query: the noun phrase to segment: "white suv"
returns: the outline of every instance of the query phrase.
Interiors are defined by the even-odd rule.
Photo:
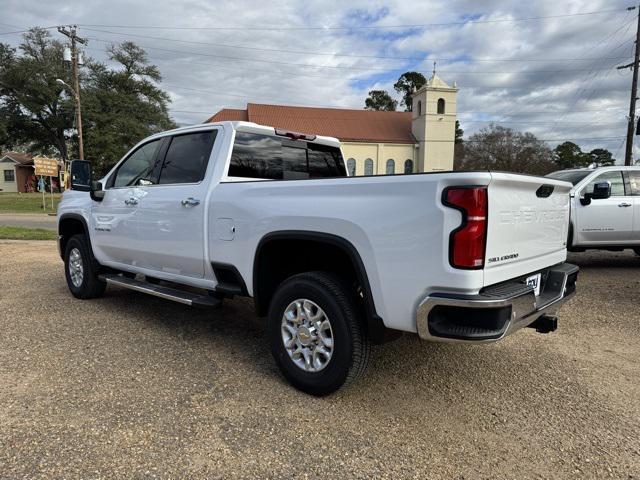
[[[568,181],[574,185],[570,192],[571,202],[571,221],[567,246],[570,251],[582,251],[590,249],[622,250],[629,247],[640,255],[640,166],[627,167],[621,166],[612,166],[593,169],[577,169],[560,171],[549,174],[550,178]]]

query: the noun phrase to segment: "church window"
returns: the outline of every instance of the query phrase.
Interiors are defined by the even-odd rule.
[[[404,173],[406,174],[413,173],[413,162],[411,159],[407,159],[404,164]]]
[[[365,161],[364,170],[364,175],[373,175],[373,161],[371,158],[367,158]]]
[[[354,158],[349,158],[347,161],[347,167],[349,174],[349,176],[355,176],[356,174],[356,162]]]
[[[387,175],[391,175],[395,173],[395,161],[392,159],[388,159],[386,163],[386,173]]]

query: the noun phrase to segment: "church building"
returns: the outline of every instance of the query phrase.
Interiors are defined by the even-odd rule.
[[[342,143],[342,149],[347,167],[352,175],[396,174],[453,170],[457,86],[450,86],[434,73],[424,86],[412,95],[413,112],[397,112],[328,108],[318,108],[248,103],[246,109],[222,109],[206,122],[229,121],[247,121],[298,132],[337,137]]]

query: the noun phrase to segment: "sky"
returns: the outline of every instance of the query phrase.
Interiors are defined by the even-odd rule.
[[[78,25],[78,34],[89,39],[85,54],[106,62],[106,47],[128,39],[143,47],[162,73],[161,87],[171,94],[170,116],[181,125],[200,123],[222,108],[245,108],[247,102],[362,109],[369,89],[386,89],[400,101],[392,86],[401,73],[413,70],[430,76],[435,61],[439,77],[458,86],[458,117],[467,137],[492,123],[532,133],[553,147],[564,139],[576,142],[585,151],[601,147],[608,148],[619,161],[623,159],[631,81],[631,69],[615,69],[632,61],[638,11],[625,11],[632,3],[616,0],[567,0],[505,1],[439,0],[405,1],[387,0],[259,1],[253,0],[121,1],[84,1],[0,0],[0,41],[17,46],[21,38],[19,31],[35,26]],[[52,27],[53,37],[66,39]]]

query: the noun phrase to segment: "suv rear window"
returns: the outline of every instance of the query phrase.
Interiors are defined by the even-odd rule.
[[[237,132],[231,159],[228,176],[236,177],[279,180],[342,177],[346,177],[346,171],[341,153],[339,148],[302,141],[296,141],[267,135],[241,132]]]

